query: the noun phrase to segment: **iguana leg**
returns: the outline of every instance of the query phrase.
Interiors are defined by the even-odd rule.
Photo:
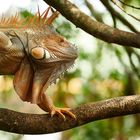
[[[48,96],[44,94],[42,94],[41,99],[41,101],[38,105],[39,107],[45,111],[50,113],[51,115],[51,117],[55,115],[56,114],[60,115],[65,121],[66,119],[64,114],[66,114],[75,119],[76,119],[76,117],[73,113],[69,111],[71,109],[69,108],[59,108],[54,106],[51,98]]]

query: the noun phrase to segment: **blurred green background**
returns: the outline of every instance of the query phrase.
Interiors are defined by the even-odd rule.
[[[67,107],[76,107],[82,104],[88,103],[119,96],[124,96],[136,94],[140,94],[140,53],[138,49],[134,49],[130,48],[126,49],[122,46],[120,46],[113,44],[109,44],[95,38],[89,35],[83,31],[77,28],[63,17],[61,15],[54,21],[54,26],[59,33],[77,46],[79,54],[79,56],[74,66],[66,72],[64,76],[56,85],[52,85],[47,91],[48,93],[53,99],[56,106]],[[98,121],[70,130],[63,132],[62,135],[61,140],[128,140],[140,140],[140,129],[139,125],[140,123],[140,119],[139,115],[131,115],[129,116],[113,118],[105,120]],[[19,98],[16,94],[13,89],[11,76],[0,76],[0,107],[9,108],[22,112],[39,113],[43,113],[37,106],[26,103],[22,103]],[[76,5],[87,14],[91,16],[94,19],[112,26],[125,30],[130,31],[135,31],[131,29],[119,20],[110,14],[110,13],[100,1],[96,2],[84,0],[79,1],[77,0],[72,0]],[[134,20],[118,9],[111,2],[110,6],[111,5],[115,11],[120,13],[124,17],[137,29],[138,29],[140,23]],[[4,132],[0,132],[1,136],[4,135],[9,140],[20,140],[23,136],[19,135],[15,135],[8,133]],[[122,5],[125,10],[138,18],[140,11],[133,8]],[[140,6],[140,0],[122,0],[126,3],[131,5]],[[23,18],[32,14],[26,10],[22,10],[21,15]]]

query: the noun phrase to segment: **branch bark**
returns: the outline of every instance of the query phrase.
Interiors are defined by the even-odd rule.
[[[90,17],[81,11],[73,4],[67,0],[44,0],[45,2],[53,7],[57,10],[65,17],[78,27],[82,29],[93,36],[102,40],[109,43],[115,43],[121,45],[137,48],[140,48],[140,33],[134,33],[128,32],[111,27],[105,24],[101,23],[97,21],[95,21]]]
[[[55,116],[51,118],[49,114],[31,114],[21,113],[13,111],[6,109],[0,109],[0,130],[4,130],[4,131],[16,133],[21,134],[46,134],[51,133],[58,132],[76,127],[93,121],[110,118],[113,117],[126,115],[140,113],[140,96],[138,95],[135,95],[131,96],[117,97],[111,99],[83,105],[74,109],[72,109],[72,112],[76,115],[77,119],[76,120],[68,117],[67,115],[66,117],[66,121],[64,121],[61,117]]]

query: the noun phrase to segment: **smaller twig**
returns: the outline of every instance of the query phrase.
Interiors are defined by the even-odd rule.
[[[140,7],[138,7],[131,5],[128,4],[123,2],[122,0],[117,0],[124,5],[125,5],[134,9],[140,10]]]
[[[140,55],[137,51],[133,49],[133,52],[137,57],[140,65]]]
[[[125,48],[126,52],[128,56],[129,60],[131,66],[138,78],[140,78],[140,73],[138,72],[140,72],[139,68],[136,67],[134,63],[132,57],[133,52],[134,54],[134,50],[129,48]]]
[[[102,22],[103,22],[102,17],[102,13],[96,11],[91,3],[87,0],[85,0],[85,3],[87,7],[90,11],[92,16],[95,17],[96,20]]]
[[[100,0],[102,3],[107,9],[111,15],[111,16],[115,17],[121,21],[121,22],[131,30],[132,30],[132,31],[137,33],[138,32],[136,28],[124,17],[117,11],[111,6],[108,0],[106,1],[104,0]]]
[[[129,16],[136,20],[140,22],[140,19],[126,12],[122,7],[117,4],[116,0],[111,0],[111,2],[112,2],[121,10]]]

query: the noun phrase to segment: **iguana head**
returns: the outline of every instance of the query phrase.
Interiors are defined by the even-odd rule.
[[[22,34],[21,41],[24,41],[23,42],[24,46],[24,52],[25,54],[23,59],[18,70],[16,71],[14,79],[14,86],[16,91],[19,95],[22,100],[31,101],[29,102],[35,103],[39,103],[40,101],[40,95],[46,91],[47,87],[53,83],[55,83],[58,78],[69,68],[73,65],[74,62],[77,57],[77,50],[75,46],[70,43],[65,39],[61,36],[56,33],[53,28],[47,25],[42,25],[40,26],[36,26],[32,28],[28,28],[28,29],[24,31],[25,36],[23,40],[22,40],[23,36]],[[20,34],[16,34],[19,36],[20,38]],[[25,39],[26,36],[27,39]]]

